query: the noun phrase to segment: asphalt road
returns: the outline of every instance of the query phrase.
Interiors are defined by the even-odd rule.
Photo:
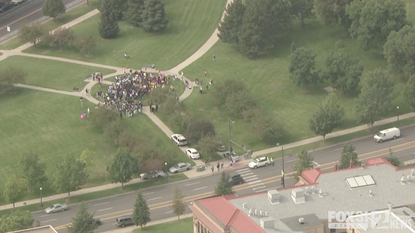
[[[0,14],[0,43],[5,41],[16,36],[18,32],[18,30],[22,25],[36,23],[42,23],[50,19],[50,17],[45,17],[42,12],[42,7],[44,0],[27,0],[26,2],[12,8],[7,11]],[[85,2],[85,0],[62,0],[66,6],[67,10],[69,10]],[[7,27],[10,27],[10,32],[7,31]]]
[[[170,206],[170,200],[172,199],[175,187],[177,186],[185,196],[184,200],[187,204],[194,200],[211,196],[219,178],[219,175],[211,175],[202,178],[192,179],[163,186],[150,188],[143,191],[145,197],[150,208],[152,220],[157,220],[175,216],[174,215]],[[406,161],[415,159],[415,134],[411,134],[415,129],[415,127],[411,127],[402,130],[402,137],[396,140],[379,143],[374,142],[373,137],[362,138],[351,143],[356,147],[360,160],[363,162],[373,158],[389,156],[389,148],[391,148],[394,156],[398,157],[402,161]],[[236,174],[242,174],[246,183],[233,187],[237,195],[243,195],[266,191],[266,190],[281,187],[281,160],[277,159],[275,165],[256,169],[242,168],[231,172],[231,175]],[[103,225],[98,228],[96,232],[102,232],[115,229],[115,218],[117,217],[131,214],[136,196],[136,193],[132,193],[88,202],[89,212],[94,212],[96,217],[102,219]],[[70,223],[72,218],[76,215],[78,205],[72,205],[68,211],[48,215],[44,213],[33,213],[35,220],[40,222],[41,225],[53,225],[60,232],[66,232],[66,224]],[[315,151],[311,153],[314,159],[315,165],[322,170],[334,170],[335,161],[339,160],[341,151],[343,144],[334,146]],[[296,158],[295,156],[286,156],[285,161],[286,187],[290,187],[294,185],[294,179],[290,177]],[[187,208],[186,213],[191,212]]]

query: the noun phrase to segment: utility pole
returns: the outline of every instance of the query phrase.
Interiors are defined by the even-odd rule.
[[[231,121],[228,117],[228,126],[229,142],[229,150],[231,154],[233,151],[232,146],[231,131],[231,122],[233,123],[236,121]]]
[[[284,189],[285,187],[285,176],[284,163],[285,165],[284,160],[284,151],[283,147],[281,147],[282,149],[282,172],[281,176],[282,174],[281,179],[282,183],[281,183]]]

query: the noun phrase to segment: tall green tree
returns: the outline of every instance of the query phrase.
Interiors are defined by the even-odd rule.
[[[55,168],[53,172],[52,179],[54,189],[58,192],[66,192],[68,195],[68,199],[70,199],[70,193],[79,189],[87,182],[89,176],[86,171],[85,168],[86,165],[75,157],[74,155],[70,154],[64,156],[60,163],[56,164]]]
[[[223,42],[232,44],[236,46],[239,44],[239,40],[238,36],[243,21],[245,10],[245,6],[241,0],[234,0],[227,6],[225,11],[225,15],[222,22],[221,21],[218,27],[218,32],[219,30],[218,36]]]
[[[133,156],[128,148],[120,147],[117,152],[112,162],[107,168],[110,178],[113,183],[120,183],[122,184],[122,188],[124,188],[124,183],[125,183],[131,180],[135,174],[138,174],[138,163],[137,159]]]
[[[296,173],[295,177],[298,182],[299,178],[304,170],[312,169],[313,167],[313,159],[309,154],[307,151],[303,150],[298,154],[296,164],[294,165],[294,169]]]
[[[315,11],[317,15],[322,21],[324,25],[333,26],[340,25],[344,27],[346,29],[348,29],[351,23],[348,16],[346,12],[346,6],[352,2],[354,1],[352,0],[314,0],[314,5]]]
[[[368,50],[372,48],[376,48],[383,47],[389,35],[392,31],[398,31],[406,25],[407,25],[405,3],[401,0],[355,0],[346,7],[346,11],[352,23],[349,29],[349,32],[352,38],[356,39],[357,42],[362,50]]]
[[[229,182],[230,176],[228,173],[224,172],[223,171],[216,187],[215,188],[215,194],[219,196],[231,194],[233,193],[232,186],[231,182],[230,184]]]
[[[160,32],[166,29],[169,21],[166,18],[164,6],[164,3],[160,0],[147,0],[143,3],[145,8],[142,14],[142,21],[143,19],[142,27],[145,31],[150,32]]]
[[[29,210],[17,210],[15,211],[14,211],[9,214],[5,214],[1,216],[0,223],[0,232],[3,233],[16,231],[24,229],[32,228],[34,220]]]
[[[326,59],[325,63],[326,69],[323,73],[323,78],[331,81],[333,87],[342,90],[345,94],[345,92],[350,90],[354,90],[358,87],[363,70],[363,66],[360,65],[358,59],[352,59],[348,54],[342,41],[341,40],[336,43],[335,48],[329,55]]]
[[[79,158],[76,159],[78,160],[85,164],[85,170],[87,170],[93,166],[94,164],[94,153],[87,148],[84,150],[83,150]]]
[[[10,91],[14,91],[15,87],[15,84],[24,84],[26,79],[27,74],[23,69],[15,67],[10,67],[10,66],[0,72],[0,93],[3,92]]]
[[[358,155],[355,148],[352,144],[346,144],[343,148],[342,152],[341,153],[340,163],[338,167],[340,169],[349,168],[351,163],[354,166],[360,166],[361,164],[362,163],[358,161]]]
[[[415,74],[415,28],[407,25],[397,32],[393,31],[390,33],[384,46],[384,54],[388,62],[389,68],[394,74],[403,75],[407,79],[413,74]]]
[[[291,15],[300,20],[301,24],[301,27],[304,28],[304,24],[305,19],[314,18],[315,16],[313,9],[314,7],[314,2],[311,0],[291,0]]]
[[[394,92],[394,82],[387,71],[379,69],[375,69],[375,70],[368,72],[366,76],[362,81],[362,85],[361,92],[356,102],[356,116],[357,120],[361,123],[365,123],[372,126],[376,120],[390,108],[391,102],[395,99],[396,95]]]
[[[98,226],[95,224],[94,219],[94,215],[89,213],[88,211],[88,207],[83,203],[82,203],[79,208],[77,212],[76,217],[72,219],[72,225],[68,227],[67,228],[70,233],[93,233],[94,231]]]
[[[142,15],[144,11],[145,7],[144,6],[144,0],[128,0],[127,4],[128,6],[128,8],[126,14],[126,18],[129,23],[137,27],[141,27],[143,23],[143,20]]]
[[[294,83],[297,87],[304,88],[306,91],[308,87],[311,84],[319,82],[319,77],[318,72],[315,71],[315,63],[316,53],[310,49],[302,48],[302,47],[295,50],[293,54],[291,55],[289,71],[292,79]]]
[[[23,176],[27,179],[28,185],[28,186],[32,191],[36,190],[46,183],[48,179],[46,176],[46,165],[45,163],[41,163],[39,158],[37,154],[29,153],[28,154],[24,154],[21,160],[21,169]]]
[[[133,221],[136,226],[140,226],[142,228],[151,220],[150,217],[150,211],[146,201],[143,196],[140,190],[137,195],[136,202],[135,200],[134,208],[132,216]]]
[[[15,203],[19,201],[24,200],[23,199],[27,192],[27,180],[24,178],[17,177],[16,175],[13,175],[7,180],[3,195],[6,201],[13,204],[13,209],[15,209]]]
[[[63,0],[45,0],[42,7],[43,14],[46,16],[52,17],[56,23],[56,17],[66,12],[66,8],[64,2],[63,4]]]
[[[98,30],[102,38],[107,39],[111,39],[117,37],[117,36],[119,32],[119,28],[117,18],[117,12],[114,11],[116,2],[118,0],[102,0],[100,5],[99,7],[100,13],[100,17],[101,21],[100,21]]]
[[[194,119],[187,125],[186,130],[184,133],[184,135],[189,142],[190,143],[197,143],[202,137],[209,136],[216,136],[216,132],[214,127],[212,123],[208,120],[202,119]]]
[[[175,192],[172,201],[172,206],[173,214],[174,212],[177,216],[179,221],[180,221],[180,217],[185,211],[186,204],[183,201],[184,196],[182,194],[176,185],[175,190]]]
[[[19,39],[23,42],[29,43],[33,43],[33,44],[35,48],[37,47],[37,43],[40,39],[41,38],[47,34],[46,30],[44,30],[43,26],[40,24],[35,24],[31,25],[28,24],[21,26],[19,30]]]
[[[405,88],[404,93],[405,100],[410,106],[413,112],[415,112],[415,75],[411,75],[409,79]]]
[[[72,29],[71,28],[61,27],[62,28],[55,29],[52,34],[49,34],[49,35],[45,37],[45,41],[46,41],[53,47],[59,47],[61,51],[63,51],[65,46],[70,45],[72,45],[76,37]]]
[[[327,134],[332,132],[335,128],[339,126],[343,118],[344,114],[343,110],[338,102],[335,94],[331,93],[319,106],[317,110],[309,121],[309,126],[312,131],[316,134],[322,136],[324,141]]]

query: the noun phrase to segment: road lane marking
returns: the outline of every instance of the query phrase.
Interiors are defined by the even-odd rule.
[[[248,170],[251,170],[248,168],[242,168],[244,169],[240,169],[236,170],[236,172],[240,172]]]
[[[94,206],[98,206],[108,204],[110,202],[106,202],[102,203],[94,204]]]
[[[113,209],[113,207],[111,207],[109,208],[101,209],[96,212],[98,212],[107,211]]]
[[[251,185],[248,187],[252,187],[250,188],[262,185],[265,185],[262,183],[258,183],[256,184]]]
[[[51,216],[48,214],[44,215],[39,216],[42,218],[43,217]]]
[[[248,179],[253,178],[253,177],[257,178],[257,175],[251,175],[247,176],[242,176],[245,180]]]
[[[313,161],[313,164],[316,166],[320,166],[317,162]]]
[[[249,185],[261,182],[261,180],[257,180],[257,181],[250,182],[248,183]]]
[[[10,25],[14,24],[32,15],[42,10],[42,8],[39,9],[34,11],[26,15],[25,16],[13,21],[13,22],[10,23],[6,26],[0,28],[1,31],[3,29]]]
[[[169,214],[174,212],[172,211],[169,211],[165,212],[165,214]]]
[[[237,171],[235,172],[241,175],[251,173],[253,172],[250,170],[245,170],[247,171],[243,171],[239,172]]]
[[[262,186],[258,186],[260,187],[253,188],[253,190],[257,190],[266,188],[266,186],[264,185]]]
[[[45,223],[55,221],[58,219],[49,219],[51,220],[41,221],[41,223]]]
[[[156,197],[154,198],[149,199],[146,201],[152,201],[155,200],[163,198],[161,197]]]
[[[196,183],[187,184],[184,186],[189,186],[201,183],[199,182],[194,182]]]
[[[194,189],[191,191],[195,191],[203,189],[208,188],[208,186],[204,186],[204,187]]]
[[[148,192],[150,193],[145,193],[142,195],[147,195],[154,194],[154,192]]]

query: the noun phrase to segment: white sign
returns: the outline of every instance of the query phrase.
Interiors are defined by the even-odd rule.
[[[7,26],[7,32],[10,32],[11,31],[10,26]]]
[[[391,229],[406,229],[415,227],[414,221],[410,218],[415,216],[398,216],[392,213],[391,214],[387,211],[370,212],[366,211],[328,211],[328,229],[356,229],[368,231],[366,230],[371,229],[382,229],[386,230]]]

